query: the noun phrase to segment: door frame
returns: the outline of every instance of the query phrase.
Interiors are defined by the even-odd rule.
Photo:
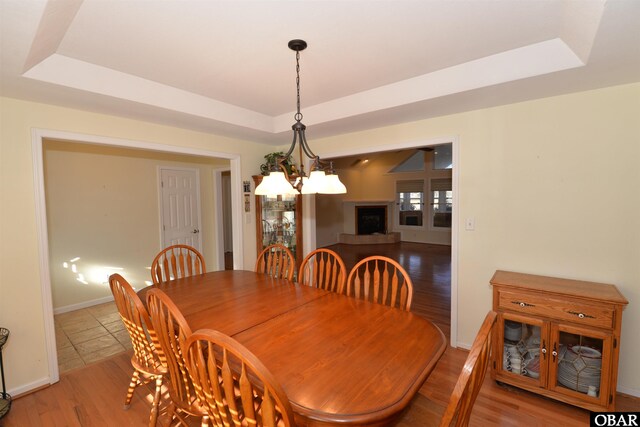
[[[165,170],[194,171],[196,178],[196,190],[197,198],[196,202],[198,215],[198,224],[197,226],[200,231],[199,245],[196,249],[202,253],[203,244],[202,221],[201,195],[200,180],[200,171],[198,168],[165,166],[157,166],[157,182],[159,211],[160,243],[160,248],[165,248],[165,240],[164,219],[163,198],[162,175],[162,171]],[[216,227],[216,222],[218,219],[214,217],[214,230]]]
[[[224,218],[223,205],[224,201],[222,195],[222,172],[230,172],[230,168],[215,168],[213,171],[214,207],[216,219],[216,236],[223,236],[222,240],[217,238],[215,243],[217,256],[216,263],[216,270],[225,270],[225,257],[224,234]],[[233,235],[235,234],[235,229],[232,227],[232,247],[235,243],[235,239],[233,239]],[[235,259],[235,246],[232,249]]]
[[[147,150],[159,152],[190,155],[205,157],[228,159],[230,163],[232,189],[237,187],[238,191],[231,191],[232,203],[232,219],[234,258],[234,269],[243,269],[243,231],[242,216],[243,208],[240,189],[242,188],[241,157],[239,153],[226,153],[203,149],[170,145],[133,140],[39,128],[32,128],[31,133],[35,207],[36,231],[38,246],[42,307],[43,313],[45,344],[49,376],[38,382],[30,385],[33,388],[59,382],[59,373],[57,355],[49,262],[49,248],[44,179],[43,144],[43,139],[59,139],[71,142]]]
[[[329,158],[368,154],[380,152],[417,148],[451,143],[453,167],[452,172],[452,190],[453,194],[452,213],[451,242],[451,318],[450,345],[455,348],[460,346],[467,349],[469,345],[457,342],[458,308],[458,279],[459,247],[458,243],[459,231],[459,175],[460,171],[459,154],[459,136],[454,135],[450,136],[400,142],[376,146],[360,147],[343,151],[315,152],[323,158]],[[315,198],[303,198],[303,212],[306,212],[303,219],[303,226],[306,231],[303,236],[303,246],[306,254],[316,247]]]

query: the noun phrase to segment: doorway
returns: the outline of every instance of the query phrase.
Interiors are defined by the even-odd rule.
[[[223,171],[221,175],[222,185],[222,189],[221,193],[222,197],[222,214],[223,234],[224,270],[233,270],[233,241],[232,237],[233,233],[231,217],[232,214],[231,209],[231,178],[230,171]]]
[[[241,180],[239,175],[240,169],[240,158],[238,154],[223,153],[207,150],[136,141],[50,130],[32,129],[32,147],[36,209],[37,237],[38,239],[44,325],[49,376],[43,380],[42,385],[51,384],[59,381],[59,375],[53,314],[53,301],[51,283],[51,271],[48,234],[47,212],[45,196],[43,145],[45,139],[49,139],[105,147],[127,148],[141,150],[146,152],[184,155],[205,158],[227,159],[233,185],[240,188]],[[234,262],[234,267],[241,270],[243,266],[243,234],[241,218],[242,207],[240,195],[231,193],[234,248],[237,253]],[[155,196],[157,205],[157,192],[151,189],[151,193]],[[156,237],[156,244],[160,247],[160,238]],[[155,225],[156,234],[158,229]]]
[[[458,208],[459,198],[458,179],[460,171],[459,164],[459,139],[456,135],[425,140],[396,143],[377,147],[368,146],[346,151],[327,152],[321,153],[322,159],[340,159],[353,156],[358,156],[365,160],[368,155],[376,153],[389,152],[396,152],[402,150],[414,149],[423,150],[438,146],[450,144],[452,165],[451,174],[451,217],[450,238],[446,238],[451,243],[450,250],[450,343],[451,347],[457,347],[457,325],[458,241],[458,219],[459,215]],[[305,253],[317,247],[317,236],[335,235],[338,231],[333,228],[328,228],[324,225],[317,228],[316,203],[315,198],[310,198],[304,201],[303,208],[314,213],[314,217],[310,220],[306,229],[315,231],[305,234]],[[343,218],[350,217],[352,221],[355,215],[343,207],[344,203],[354,199],[348,192],[343,198],[332,196],[331,201],[331,209],[338,210]],[[321,246],[331,245],[331,242],[321,242]],[[382,202],[394,203],[396,201],[386,199]],[[382,200],[368,200],[377,204]],[[373,186],[370,182],[366,185]],[[326,212],[326,206],[322,212]]]
[[[47,139],[44,145],[44,164],[51,286],[55,317],[58,363],[60,372],[99,360],[131,347],[130,341],[112,300],[107,277],[118,272],[137,290],[150,285],[149,264],[159,249],[174,243],[185,243],[195,247],[211,261],[214,240],[222,238],[214,233],[215,219],[212,203],[204,204],[205,223],[201,224],[200,192],[210,200],[215,189],[211,182],[200,185],[199,176],[221,165],[228,165],[228,161],[115,147],[76,143]],[[203,224],[203,233],[198,232]]]

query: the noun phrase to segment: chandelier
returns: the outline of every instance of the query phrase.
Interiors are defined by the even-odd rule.
[[[322,161],[319,156],[315,155],[308,145],[305,135],[306,126],[301,122],[303,116],[300,111],[300,67],[299,62],[300,52],[307,47],[307,43],[303,40],[296,39],[289,42],[288,47],[296,52],[296,77],[297,99],[297,111],[293,118],[297,121],[292,125],[293,135],[293,140],[289,149],[284,155],[276,157],[269,167],[269,172],[255,190],[255,194],[268,196],[302,194],[342,194],[347,192],[346,188],[340,180],[333,167],[333,162]],[[289,160],[295,149],[298,144],[300,161],[299,167],[293,167],[293,172],[289,174],[283,163]],[[312,161],[308,177],[304,170],[304,159],[303,154]]]

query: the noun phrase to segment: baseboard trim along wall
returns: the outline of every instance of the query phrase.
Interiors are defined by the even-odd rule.
[[[49,377],[45,377],[36,381],[11,389],[7,390],[8,394],[14,399],[18,398],[24,395],[32,393],[40,389],[45,388],[52,384]]]
[[[54,315],[60,314],[81,309],[89,307],[100,304],[109,302],[114,300],[113,295],[101,298],[87,301],[75,304],[65,306],[56,308],[53,311]]]

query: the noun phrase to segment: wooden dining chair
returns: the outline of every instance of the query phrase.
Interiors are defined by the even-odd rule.
[[[176,244],[163,249],[154,259],[151,266],[151,274],[153,283],[158,284],[165,281],[205,273],[206,269],[204,258],[198,250],[188,245]]]
[[[147,291],[147,305],[152,324],[161,350],[161,360],[166,367],[170,378],[168,389],[171,402],[168,408],[169,425],[173,425],[174,420],[178,421],[177,425],[189,425],[187,416],[203,417],[203,426],[207,415],[206,411],[199,405],[190,377],[187,372],[186,362],[183,356],[182,347],[184,342],[191,334],[191,329],[178,308],[168,295],[158,288]]]
[[[127,393],[125,401],[125,410],[129,407],[136,387],[146,384],[151,381],[155,381],[155,390],[152,403],[149,425],[153,427],[157,423],[158,409],[163,379],[167,371],[161,360],[156,348],[155,333],[151,325],[149,315],[143,303],[128,282],[120,274],[114,274],[109,277],[109,283],[118,311],[130,338],[134,352],[131,361],[134,370]]]
[[[217,426],[245,426],[284,427],[295,426],[293,412],[288,399],[278,382],[257,357],[241,344],[232,338],[217,331],[202,329],[194,333],[187,339],[183,350],[187,362],[187,366],[200,404],[206,411],[213,424]]]
[[[340,293],[372,302],[399,308],[406,311],[410,310],[413,294],[413,286],[410,277],[399,263],[389,258],[381,256],[370,256],[357,263],[350,271],[345,288]]]
[[[306,285],[335,292],[339,292],[344,288],[347,277],[347,269],[341,257],[335,252],[329,249],[320,248],[309,253],[302,262],[299,271],[297,279],[300,284]]]
[[[255,271],[259,273],[263,273],[275,278],[285,278],[283,279],[293,280],[296,266],[295,258],[292,252],[282,244],[274,244],[268,246],[260,252],[256,260]]]
[[[411,405],[402,417],[394,426],[399,427],[408,427],[417,425],[446,427],[450,426],[463,427],[468,426],[473,406],[481,387],[490,362],[490,348],[497,318],[496,312],[489,311],[477,334],[462,370],[455,385],[446,409],[421,395],[417,395]]]

